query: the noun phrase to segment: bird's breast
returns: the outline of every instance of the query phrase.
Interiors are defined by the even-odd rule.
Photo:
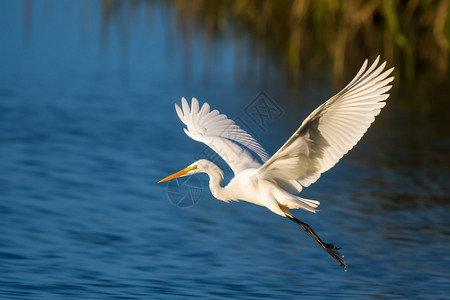
[[[259,186],[259,179],[255,176],[257,169],[248,169],[237,174],[230,182],[226,187],[232,199],[230,200],[239,200],[248,202],[259,205],[262,205],[259,200],[259,194],[261,190]]]

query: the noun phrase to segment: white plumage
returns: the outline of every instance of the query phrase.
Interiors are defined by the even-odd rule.
[[[270,158],[260,144],[249,134],[224,115],[215,110],[210,111],[210,106],[206,102],[200,107],[198,101],[193,97],[190,108],[186,99],[182,97],[182,107],[175,105],[176,111],[180,119],[187,127],[186,134],[193,139],[207,145],[223,158],[233,171],[235,176],[226,187],[222,187],[223,173],[213,162],[202,159],[182,170],[160,181],[165,181],[178,177],[203,172],[209,175],[211,192],[217,199],[225,201],[241,200],[264,206],[277,214],[290,219],[302,226],[318,243],[345,268],[345,263],[335,247],[330,244],[323,243],[310,227],[293,216],[289,209],[301,208],[315,213],[319,201],[304,199],[295,194],[316,181],[322,173],[333,167],[361,138],[384,106],[394,77],[388,77],[394,68],[384,71],[386,62],[379,65],[379,56],[367,70],[368,61],[366,60],[354,79],[342,90],[320,106],[309,115],[289,140]]]
[[[266,161],[270,157],[266,152],[252,136],[243,130],[224,114],[220,114],[217,110],[210,111],[210,107],[208,103],[204,103],[200,110],[199,104],[196,98],[192,98],[191,109],[185,98],[182,98],[182,109],[175,104],[176,111],[180,119],[188,128],[183,130],[188,136],[197,141],[204,143],[212,149],[225,160],[232,170],[236,174],[245,169],[259,167],[260,165],[245,148],[255,153],[262,161]]]
[[[261,175],[285,181],[296,180],[303,186],[307,187],[318,179],[322,173],[333,167],[343,155],[347,153],[361,138],[379,113],[389,95],[385,94],[391,87],[390,83],[395,77],[385,78],[391,73],[393,68],[381,73],[387,63],[382,64],[377,68],[379,56],[366,72],[367,59],[353,80],[341,91],[316,109],[307,117],[295,134],[258,170]]]

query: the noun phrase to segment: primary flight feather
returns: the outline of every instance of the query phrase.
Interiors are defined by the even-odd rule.
[[[289,140],[271,158],[253,137],[224,115],[215,110],[211,110],[206,102],[200,107],[199,102],[193,97],[190,107],[185,98],[182,98],[181,108],[175,103],[176,111],[180,119],[186,126],[185,133],[194,140],[204,143],[216,152],[230,166],[235,176],[225,187],[221,186],[223,172],[216,164],[204,159],[198,160],[184,169],[159,181],[163,182],[174,178],[203,172],[208,174],[210,178],[209,186],[214,197],[223,201],[242,200],[266,207],[278,215],[289,218],[298,224],[314,238],[341,266],[346,267],[338,248],[321,240],[309,225],[295,218],[289,210],[300,208],[314,213],[320,202],[299,197],[296,194],[316,181],[322,173],[333,167],[361,138],[384,106],[394,77],[387,77],[392,73],[393,67],[385,71],[386,62],[379,65],[379,56],[369,68],[366,60],[354,79],[342,90],[320,106],[309,115]]]

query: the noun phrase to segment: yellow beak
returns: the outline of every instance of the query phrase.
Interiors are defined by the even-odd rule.
[[[180,177],[187,174],[189,171],[197,169],[197,165],[193,165],[195,166],[188,167],[177,172],[163,179],[158,182],[159,183],[171,180],[175,178]]]

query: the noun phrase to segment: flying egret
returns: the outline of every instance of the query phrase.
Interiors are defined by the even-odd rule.
[[[225,202],[241,200],[266,207],[273,212],[297,223],[309,234],[342,266],[347,268],[342,255],[338,252],[339,248],[321,240],[309,225],[294,217],[289,210],[299,208],[316,213],[319,201],[306,199],[295,195],[316,181],[322,173],[333,167],[361,138],[384,106],[394,77],[388,77],[394,68],[384,71],[386,62],[379,65],[379,56],[367,70],[368,63],[367,58],[355,77],[346,87],[315,110],[305,119],[299,128],[279,150],[271,158],[255,139],[225,115],[213,110],[206,102],[200,107],[198,101],[193,97],[190,108],[186,99],[182,97],[182,108],[175,104],[176,111],[180,119],[188,128],[183,130],[191,138],[207,145],[223,158],[233,171],[235,176],[224,188],[220,185],[224,178],[223,171],[213,162],[203,159],[198,160],[182,170],[159,181],[159,183],[183,176],[204,173],[209,174],[209,187],[214,197]]]

